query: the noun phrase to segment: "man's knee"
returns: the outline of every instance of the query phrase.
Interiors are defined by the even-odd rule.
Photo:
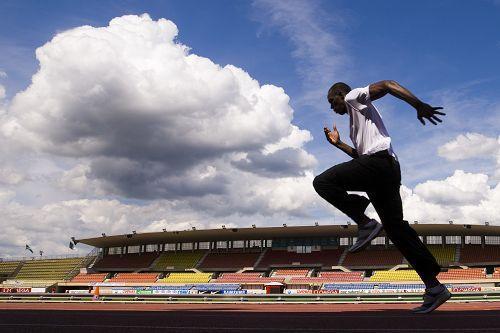
[[[321,175],[319,175],[315,177],[312,184],[313,184],[313,186],[317,193],[318,192],[319,192],[322,186],[323,181],[321,177]]]
[[[325,191],[326,188],[330,186],[334,186],[334,177],[331,176],[333,175],[329,175],[328,180],[324,173],[319,175],[318,175],[314,178],[313,182],[313,186],[317,193],[321,193]]]

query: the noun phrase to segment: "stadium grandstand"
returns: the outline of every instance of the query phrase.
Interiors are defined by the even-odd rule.
[[[89,292],[99,288],[101,293],[121,294],[148,293],[154,294],[211,293],[267,293],[272,292],[293,293],[406,292],[422,292],[423,286],[417,274],[383,233],[365,250],[358,253],[348,253],[347,248],[355,242],[356,226],[348,225],[269,227],[261,228],[233,228],[126,234],[73,240],[94,247],[92,252],[82,257],[50,258],[13,258],[0,261],[0,277],[3,289],[12,291],[13,287],[23,286],[23,292],[33,291],[79,293]],[[487,225],[413,224],[414,228],[439,262],[443,269],[438,278],[449,285],[473,285],[479,288],[500,288],[500,227]]]

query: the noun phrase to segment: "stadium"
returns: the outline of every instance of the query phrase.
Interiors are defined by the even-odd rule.
[[[107,306],[126,305],[123,311],[158,311],[147,307],[161,305],[174,307],[170,311],[176,315],[186,307],[195,305],[204,306],[203,311],[216,311],[221,304],[244,308],[237,311],[252,311],[251,306],[294,304],[293,308],[281,309],[285,313],[293,309],[307,313],[316,309],[314,304],[351,306],[385,306],[406,306],[420,301],[425,288],[416,273],[384,234],[374,239],[367,249],[358,253],[350,253],[346,250],[355,240],[357,225],[318,225],[310,226],[262,227],[172,231],[110,235],[103,234],[98,237],[72,240],[74,244],[84,244],[94,247],[86,256],[36,258],[32,257],[4,259],[0,262],[1,286],[0,304],[23,306],[34,304],[56,310],[59,303],[64,308],[70,303],[83,305],[86,312],[95,305]],[[493,304],[500,299],[500,227],[487,225],[456,225],[451,224],[412,224],[414,228],[441,265],[442,271],[438,277],[453,292],[453,300],[443,309],[459,304],[484,304]],[[356,316],[364,312],[358,308],[350,313]],[[185,320],[192,326],[192,313]],[[284,320],[275,324],[282,328]],[[277,314],[269,322],[277,321]]]
[[[196,230],[125,234],[73,240],[94,247],[86,257],[40,259],[36,257],[1,261],[2,293],[24,293],[35,292],[50,293],[114,295],[138,295],[277,294],[375,294],[422,293],[424,287],[415,271],[410,268],[400,253],[384,235],[375,239],[366,251],[351,254],[346,250],[355,240],[357,226],[348,225],[310,226],[279,227],[249,228],[224,228],[216,230]],[[471,291],[485,293],[496,291],[500,284],[500,226],[417,224],[413,226],[443,268],[438,278],[452,287],[456,291]]]
[[[150,332],[287,332],[500,332],[500,124],[499,77],[491,74],[498,65],[498,29],[500,0],[456,3],[450,0],[402,2],[299,0],[202,1],[190,0],[128,1],[104,0],[70,1],[0,0],[0,48],[0,211],[0,332]]]

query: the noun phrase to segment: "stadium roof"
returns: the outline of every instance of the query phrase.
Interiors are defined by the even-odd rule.
[[[183,243],[217,241],[246,240],[274,239],[279,238],[302,238],[325,237],[356,237],[357,225],[324,225],[322,226],[299,226],[277,227],[242,228],[213,229],[197,230],[156,232],[146,233],[136,233],[81,239],[75,241],[77,242],[100,248],[142,245],[146,244]],[[415,224],[411,226],[422,236],[500,236],[500,226],[473,225],[427,224]],[[384,232],[379,236],[385,236]]]

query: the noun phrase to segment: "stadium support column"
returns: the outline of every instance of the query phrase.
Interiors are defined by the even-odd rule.
[[[483,236],[485,235],[481,236],[481,247],[484,248],[485,246],[485,242],[486,244],[485,240],[485,236]]]
[[[465,235],[462,235],[461,238],[461,247],[463,248],[465,245]]]
[[[389,242],[389,238],[387,236],[383,239],[385,239],[385,248],[388,248],[390,244]]]
[[[441,236],[441,241],[443,248],[446,244],[446,236]]]
[[[427,245],[427,236],[423,236],[423,240],[422,240],[425,245]]]

